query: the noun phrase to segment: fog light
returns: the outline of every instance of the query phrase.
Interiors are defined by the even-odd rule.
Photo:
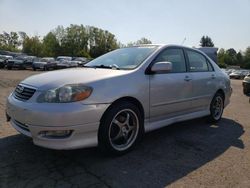
[[[46,138],[65,138],[69,137],[72,133],[74,131],[70,130],[57,130],[53,131],[43,131],[39,132],[39,136]]]

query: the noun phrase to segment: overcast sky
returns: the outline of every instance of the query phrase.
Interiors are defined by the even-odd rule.
[[[150,39],[154,43],[181,44],[185,37],[184,45],[189,46],[198,46],[201,35],[207,35],[211,37],[217,47],[222,48],[229,48],[233,47],[237,50],[243,50],[250,45],[250,0],[88,0],[12,0],[0,0],[0,32],[23,31],[31,35],[36,35],[43,36],[58,25],[63,25],[65,28],[71,24],[79,24],[95,26],[107,30],[116,35],[117,40],[125,44],[131,41],[135,41],[143,37]]]

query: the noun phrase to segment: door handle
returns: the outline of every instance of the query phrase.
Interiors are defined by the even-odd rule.
[[[188,76],[185,76],[184,80],[187,81],[189,81],[193,79]]]
[[[211,78],[212,76],[212,79],[215,79],[216,78],[214,74],[212,74]]]

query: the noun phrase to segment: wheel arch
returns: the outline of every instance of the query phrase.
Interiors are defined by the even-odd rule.
[[[110,106],[108,107],[102,116],[101,119],[101,121],[107,111],[115,105],[122,102],[129,102],[137,106],[138,106],[139,109],[143,117],[144,120],[145,114],[143,106],[139,100],[134,97],[126,96],[127,97],[122,97],[112,102]]]
[[[222,94],[223,98],[224,101],[225,99],[225,91],[224,93],[223,89],[218,89],[216,93],[215,94],[219,93]]]
[[[118,99],[117,99],[111,103],[111,105],[106,109],[101,118],[100,121],[101,123],[103,120],[103,119],[105,116],[113,106],[119,103],[125,102],[129,102],[137,106],[138,106],[138,108],[142,115],[143,121],[144,122],[145,113],[144,110],[142,103],[137,99],[134,97],[128,96],[124,96],[126,97],[122,97]],[[143,125],[143,129],[145,129],[144,127],[144,123]]]

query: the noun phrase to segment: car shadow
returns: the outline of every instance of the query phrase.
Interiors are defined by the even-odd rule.
[[[125,155],[117,157],[109,157],[101,155],[96,148],[65,151],[57,151],[46,149],[33,145],[31,140],[19,134],[0,139],[0,187],[85,187],[164,187],[183,177],[218,157],[231,147],[236,147],[244,150],[244,144],[240,138],[245,133],[241,124],[229,119],[224,118],[217,124],[206,123],[204,119],[197,119],[171,125],[153,132],[146,134],[142,142],[132,151]]]

